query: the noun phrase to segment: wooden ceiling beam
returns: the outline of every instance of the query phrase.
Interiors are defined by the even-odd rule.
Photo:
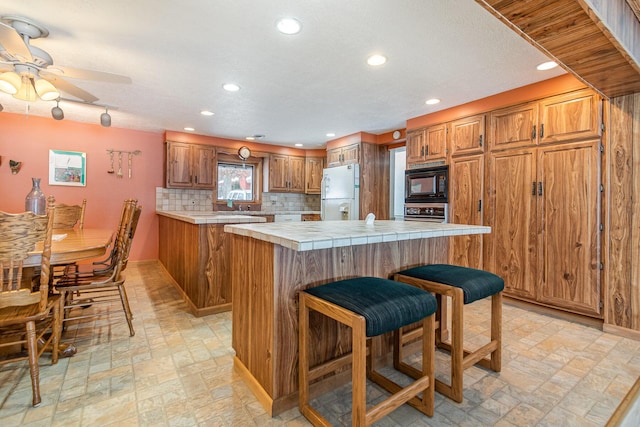
[[[633,2],[640,8],[640,0],[491,0],[475,0],[479,4],[568,71],[605,96],[613,97],[640,92],[640,23],[629,2]]]

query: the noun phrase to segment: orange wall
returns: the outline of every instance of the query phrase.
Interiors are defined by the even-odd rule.
[[[31,187],[31,177],[41,177],[41,189],[47,196],[54,195],[58,203],[79,204],[83,198],[87,199],[85,227],[116,229],[123,201],[127,198],[137,198],[143,209],[131,252],[131,260],[158,259],[158,226],[155,211],[155,188],[163,186],[163,134],[130,130],[68,121],[57,121],[53,119],[2,112],[0,116],[0,210],[7,212],[24,212],[24,200]],[[86,187],[52,186],[48,185],[48,162],[50,149],[85,152],[87,156]],[[133,157],[133,175],[130,180],[126,175],[126,155],[123,159],[125,177],[120,179],[106,171],[111,167],[106,149],[130,151],[141,150],[143,154]],[[9,159],[23,162],[19,174],[12,175],[9,166]],[[117,171],[117,156],[114,163]]]

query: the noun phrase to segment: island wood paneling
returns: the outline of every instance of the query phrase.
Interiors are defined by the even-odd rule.
[[[231,239],[233,263],[231,275],[233,290],[233,321],[232,344],[236,354],[236,363],[240,362],[239,371],[252,376],[248,382],[269,413],[274,415],[295,405],[298,386],[298,291],[336,280],[359,276],[372,276],[388,278],[391,274],[402,269],[427,263],[447,262],[449,238],[419,239],[298,252],[281,246],[234,234]],[[315,313],[310,319],[313,346],[311,365],[350,351],[351,346],[349,330]],[[388,344],[381,349],[381,353],[390,350]]]
[[[188,304],[192,313],[196,316],[201,316],[230,310],[232,293],[229,277],[230,262],[229,257],[228,237],[223,230],[224,224],[208,224],[198,225],[159,215],[159,260],[173,279],[177,288],[182,294]]]
[[[609,217],[606,274],[607,290],[607,308],[605,320],[605,331],[608,325],[640,332],[640,202],[636,196],[640,193],[640,94],[636,94],[611,99],[609,159]]]
[[[620,96],[640,91],[640,73],[637,63],[630,59],[629,54],[620,44],[614,35],[625,39],[627,32],[632,36],[638,33],[638,22],[624,20],[628,17],[617,11],[617,21],[610,15],[616,12],[609,7],[608,22],[603,23],[584,0],[560,0],[556,1],[540,0],[475,0],[482,6],[536,47],[558,59],[565,68],[594,88],[609,97]],[[613,0],[615,4],[621,0]],[[624,25],[616,24],[624,21]]]

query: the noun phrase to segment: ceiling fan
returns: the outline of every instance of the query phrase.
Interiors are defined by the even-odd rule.
[[[27,18],[18,16],[1,16],[0,21],[0,63],[11,67],[0,67],[0,90],[11,94],[16,98],[28,101],[35,101],[38,97],[43,100],[48,101],[59,99],[61,91],[87,103],[93,103],[99,101],[97,97],[64,79],[66,78],[92,80],[114,83],[131,83],[131,79],[126,76],[104,72],[55,65],[51,56],[45,51],[30,44],[31,40],[49,36],[49,31],[39,24]]]

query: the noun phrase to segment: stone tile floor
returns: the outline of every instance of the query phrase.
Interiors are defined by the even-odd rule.
[[[0,367],[0,425],[4,427],[19,426],[196,426],[296,426],[309,425],[295,408],[273,418],[269,417],[232,368],[231,315],[226,313],[197,318],[192,315],[157,263],[131,263],[127,272],[127,289],[135,319],[136,336],[129,337],[128,328],[118,306],[87,308],[109,312],[107,317],[69,326],[63,337],[63,342],[73,342],[78,348],[78,354],[51,366],[49,356],[42,356],[40,368],[42,403],[38,408],[31,408],[31,390],[27,363],[15,363]],[[385,426],[603,426],[640,374],[640,342],[599,331],[594,328],[529,311],[505,303],[503,318],[503,368],[500,374],[473,367],[465,372],[464,403],[457,404],[436,393],[435,417],[429,418],[404,405],[376,425]],[[346,385],[316,399],[313,404],[336,425],[350,425],[350,387]],[[490,306],[482,300],[468,307],[465,316],[469,346],[479,343],[488,332],[489,323],[484,317]],[[385,396],[376,386],[370,385],[368,397],[372,404]],[[440,353],[436,365],[439,376],[446,377],[446,361]]]

